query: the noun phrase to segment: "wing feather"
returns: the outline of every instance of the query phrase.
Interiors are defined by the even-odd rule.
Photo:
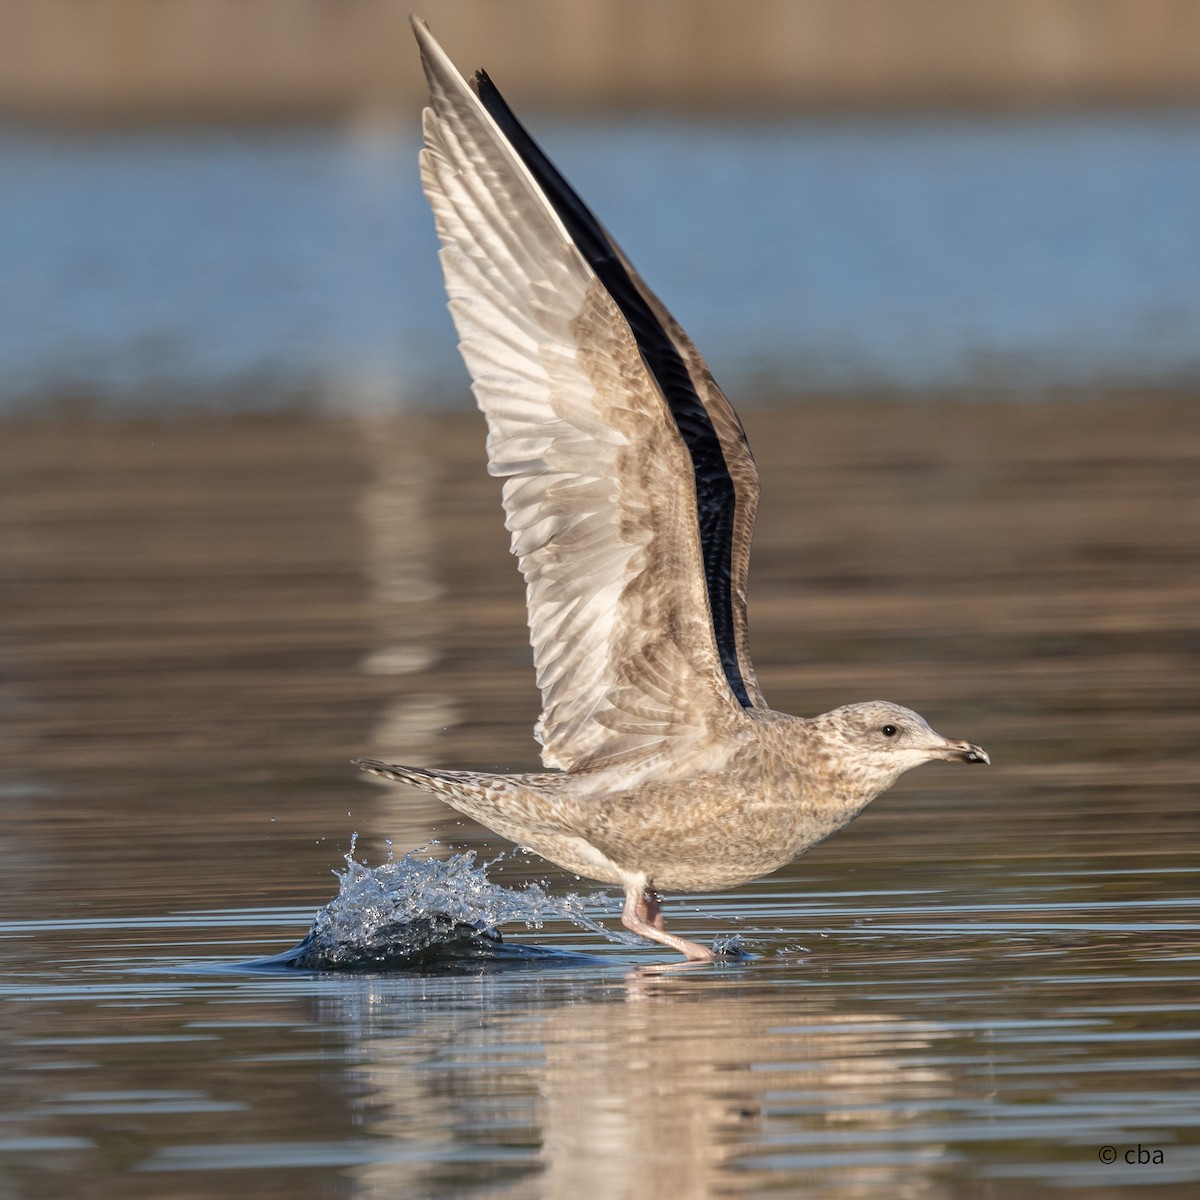
[[[543,708],[538,730],[546,765],[577,771],[621,760],[694,769],[701,746],[718,756],[737,738],[741,708],[724,671],[709,606],[692,461],[670,410],[626,320],[505,135],[424,28],[414,23],[430,85],[431,105],[425,112],[421,178],[435,216],[450,307],[477,401],[487,419],[489,472],[505,478],[502,495],[511,544],[525,579],[531,640]]]
[[[627,319],[648,366],[656,378],[692,458],[706,586],[719,652],[730,686],[745,707],[766,707],[749,655],[746,592],[751,540],[759,496],[757,469],[740,421],[688,336],[637,273],[617,243],[530,136],[484,71],[475,76],[480,98],[548,196],[558,216]]]
[[[693,387],[708,415],[720,444],[724,461],[735,492],[732,534],[728,567],[734,643],[741,676],[752,707],[767,708],[750,656],[747,610],[747,589],[751,544],[760,491],[757,467],[740,419],[688,335],[636,272],[617,244],[609,237],[614,252],[624,264],[633,283],[661,324],[683,360]]]

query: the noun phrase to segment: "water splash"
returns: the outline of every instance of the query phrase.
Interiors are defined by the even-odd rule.
[[[606,896],[550,896],[541,885],[532,881],[519,888],[504,888],[488,879],[486,871],[498,858],[477,866],[475,852],[455,853],[444,859],[430,857],[426,846],[395,859],[390,853],[385,863],[373,868],[355,858],[356,836],[346,857],[346,871],[338,872],[339,894],[317,914],[307,936],[298,946],[259,965],[280,965],[319,970],[375,970],[484,960],[581,959],[581,955],[505,943],[498,932],[501,925],[519,923],[536,930],[547,920],[565,920],[611,940],[626,943],[637,941],[624,933],[606,929],[586,911]]]

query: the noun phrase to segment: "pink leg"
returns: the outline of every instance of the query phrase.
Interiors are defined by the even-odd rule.
[[[682,953],[689,961],[712,961],[714,956],[709,948],[665,932],[661,906],[658,896],[652,890],[639,886],[627,886],[625,903],[622,915],[622,923],[630,931],[648,939],[670,947]]]
[[[661,931],[664,929],[664,920],[662,911],[661,898],[653,889],[645,888],[637,907],[637,914],[639,918]]]

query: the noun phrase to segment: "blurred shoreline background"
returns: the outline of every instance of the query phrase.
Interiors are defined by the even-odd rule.
[[[776,111],[953,106],[1011,108],[1196,104],[1200,99],[1200,5],[1194,0],[739,0],[428,0],[417,8],[466,70],[483,64],[529,107],[593,114],[603,110]],[[387,115],[407,118],[424,94],[406,26],[408,3],[382,0],[1,0],[0,13],[0,115],[12,118],[83,122],[306,120]]]
[[[1200,0],[428,0],[419,10],[460,68],[484,67],[694,338],[727,390],[744,406],[832,395],[981,397],[1194,394],[1200,382]],[[401,0],[0,0],[0,412],[303,408],[339,411],[469,403],[415,164],[424,86]]]

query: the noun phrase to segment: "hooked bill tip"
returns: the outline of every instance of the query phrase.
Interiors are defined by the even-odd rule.
[[[964,748],[953,756],[966,763],[979,763],[990,765],[990,757],[987,752],[980,747],[971,745]]]
[[[985,749],[964,739],[946,739],[938,756],[949,761],[957,761],[967,763],[975,763],[990,764],[990,757]]]

